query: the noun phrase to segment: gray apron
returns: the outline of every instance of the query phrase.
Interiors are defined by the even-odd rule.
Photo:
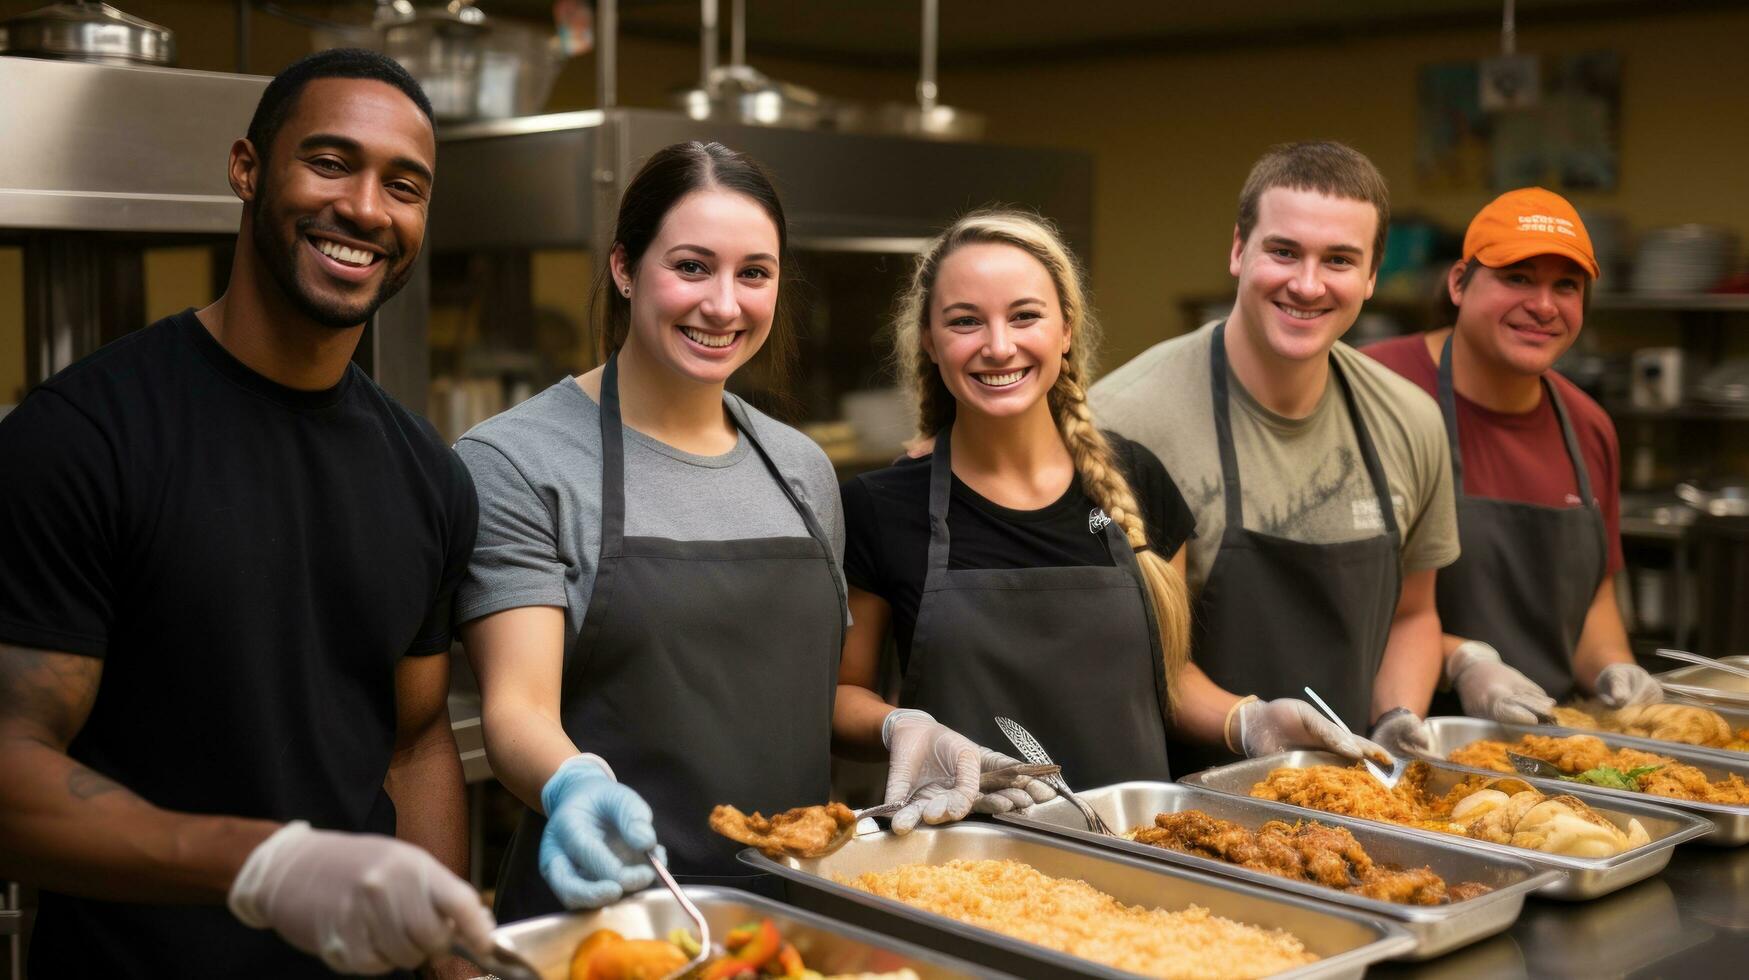
[[[1439,571],[1437,578],[1438,610],[1445,633],[1487,642],[1498,650],[1504,662],[1520,670],[1559,702],[1568,698],[1576,687],[1570,664],[1590,608],[1607,568],[1606,526],[1594,500],[1590,478],[1566,409],[1553,384],[1541,381],[1557,417],[1582,504],[1575,507],[1554,507],[1531,503],[1469,496],[1465,491],[1452,374],[1453,342],[1448,336],[1440,363],[1438,392],[1450,448],[1461,551],[1459,561]],[[1456,693],[1440,692],[1434,702],[1434,714],[1463,714]]]
[[[986,747],[1014,753],[992,718],[1007,715],[1034,733],[1072,785],[1101,786],[1126,780],[1168,780],[1164,666],[1153,613],[1132,548],[1113,521],[1102,530],[1115,565],[1000,569],[949,569],[950,534],[947,519],[952,486],[950,425],[937,435],[931,466],[929,562],[901,694],[901,705],[925,710],[945,725]]]
[[[566,659],[560,695],[562,725],[576,744],[607,759],[620,779],[648,801],[671,868],[682,881],[772,891],[771,884],[734,860],[738,845],[708,830],[710,808],[721,802],[767,813],[828,801],[831,721],[844,628],[844,593],[828,542],[815,516],[778,471],[736,399],[725,398],[726,409],[806,523],[810,536],[694,541],[625,536],[624,450],[615,357],[609,357],[601,383],[602,535],[598,568],[580,636]],[[524,813],[501,870],[496,912],[502,922],[560,910],[560,904],[538,872],[538,850],[546,818],[531,810]]]
[[[1307,543],[1245,529],[1241,480],[1230,420],[1228,371],[1223,322],[1214,331],[1211,353],[1211,381],[1215,430],[1222,470],[1226,522],[1212,568],[1193,604],[1193,650],[1195,661],[1218,686],[1237,694],[1255,694],[1265,700],[1287,697],[1305,699],[1303,688],[1310,685],[1355,732],[1364,734],[1371,724],[1371,698],[1401,590],[1400,534],[1386,476],[1339,360],[1330,356],[1331,378],[1342,392],[1385,528],[1384,535],[1337,543]],[[1172,750],[1181,773],[1233,761],[1237,757],[1220,747],[1175,742]]]

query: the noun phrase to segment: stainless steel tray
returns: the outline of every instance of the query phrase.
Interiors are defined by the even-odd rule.
[[[1712,832],[1702,842],[1713,845],[1733,847],[1749,843],[1749,806],[1699,802],[1544,778],[1527,777],[1527,781],[1544,788],[1580,795],[1590,801],[1644,801],[1694,814],[1712,824]],[[1522,734],[1546,735],[1546,729],[1501,724],[1490,720],[1465,717],[1434,717],[1426,720],[1434,735],[1436,754],[1445,759],[1456,749],[1480,740],[1514,741]],[[1749,758],[1739,762],[1724,761],[1711,754],[1688,751],[1673,743],[1656,742],[1654,751],[1701,770],[1709,780],[1722,780],[1732,773],[1749,779]],[[1644,749],[1641,745],[1607,733],[1573,732],[1598,738],[1609,747]],[[1452,764],[1456,768],[1472,772],[1492,771]]]
[[[1546,897],[1569,900],[1586,900],[1607,894],[1658,873],[1668,864],[1675,845],[1710,832],[1709,824],[1698,817],[1638,800],[1596,800],[1593,809],[1625,830],[1630,818],[1639,820],[1651,839],[1647,845],[1607,858],[1584,858],[1558,855],[1376,821],[1364,822],[1435,840],[1459,842],[1465,847],[1516,858],[1537,866],[1562,871],[1564,876],[1545,885],[1537,893]],[[1253,786],[1277,768],[1304,768],[1316,765],[1349,765],[1351,761],[1326,752],[1296,751],[1246,760],[1182,777],[1181,782],[1247,798]],[[1441,794],[1470,773],[1467,769],[1431,763],[1433,770],[1428,789]],[[1305,815],[1326,816],[1323,811],[1282,804]]]
[[[1126,978],[1134,975],[862,892],[837,879],[912,863],[939,864],[959,858],[1021,861],[1051,876],[1078,879],[1127,904],[1173,909],[1195,904],[1235,921],[1291,931],[1322,960],[1278,976],[1300,978],[1359,978],[1368,964],[1413,951],[1416,942],[1399,925],[1271,889],[1080,844],[1060,838],[981,822],[965,822],[939,827],[923,827],[902,837],[887,833],[858,836],[837,853],[818,859],[770,859],[749,848],[740,860],[788,879],[791,902],[1027,978],[1060,977]]]
[[[1347,829],[1376,862],[1408,868],[1427,866],[1451,884],[1474,880],[1494,889],[1485,895],[1454,904],[1431,906],[1387,902],[1301,881],[1284,878],[1226,862],[1088,832],[1079,811],[1064,799],[997,816],[998,821],[1029,829],[1058,834],[1095,845],[1244,880],[1352,908],[1401,923],[1417,941],[1417,948],[1405,958],[1426,959],[1504,931],[1517,919],[1526,895],[1561,877],[1559,872],[1514,858],[1477,852],[1454,841],[1437,841],[1339,815],[1319,814],[1318,823]],[[1268,820],[1302,821],[1309,818],[1300,808],[1173,783],[1129,782],[1077,792],[1112,828],[1120,833],[1139,826],[1152,826],[1155,814],[1198,810],[1254,831]]]
[[[1578,729],[1555,725],[1540,725],[1528,730],[1538,734],[1581,735],[1607,736],[1622,745],[1661,753],[1671,748],[1706,756],[1728,764],[1749,764],[1749,752],[1715,747],[1699,746],[1682,742],[1600,731],[1596,729]],[[1668,698],[1670,703],[1703,708],[1719,714],[1734,730],[1749,729],[1749,707],[1734,707],[1696,702],[1686,697]]]
[[[740,891],[715,887],[689,886],[684,890],[708,921],[715,936],[760,917],[770,918],[787,940],[798,948],[809,968],[824,974],[895,971],[908,966],[925,980],[957,980],[1004,975],[914,945]],[[660,889],[645,891],[594,912],[561,913],[520,921],[498,928],[493,934],[500,944],[535,968],[543,980],[568,980],[570,959],[581,940],[596,929],[610,928],[629,938],[663,938],[673,927],[691,928],[690,920],[670,894]]]
[[[1668,692],[1675,693],[1704,705],[1740,708],[1749,708],[1749,679],[1725,672],[1709,666],[1690,665],[1653,675]],[[1749,654],[1716,658],[1723,662],[1737,666],[1749,667]]]

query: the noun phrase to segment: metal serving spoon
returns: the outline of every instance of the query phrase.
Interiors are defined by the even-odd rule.
[[[644,854],[658,876],[689,917],[698,932],[700,951],[683,966],[667,975],[663,980],[678,980],[704,964],[712,956],[712,946],[708,921],[686,895],[652,848]]]
[[[1394,789],[1403,777],[1408,765],[1408,759],[1393,758],[1392,768],[1388,771],[1372,760],[1363,756],[1361,760],[1367,769],[1387,790]],[[1308,686],[1303,690],[1319,709],[1344,732],[1353,735],[1353,733],[1334,710]]]

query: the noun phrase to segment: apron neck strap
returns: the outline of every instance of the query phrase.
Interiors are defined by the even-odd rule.
[[[1221,461],[1227,532],[1243,530],[1242,488],[1230,420],[1228,365],[1223,336],[1228,321],[1223,320],[1215,327],[1211,348],[1211,386],[1217,443]],[[1361,454],[1378,502],[1382,523],[1392,540],[1401,540],[1387,478],[1353,392],[1338,358],[1333,353],[1327,354],[1331,376],[1342,393]]]
[[[930,539],[928,553],[928,569],[939,572],[947,570],[950,541],[947,519],[952,486],[951,457],[951,435],[953,426],[951,421],[936,433],[931,462],[929,513]]]
[[[601,386],[600,413],[602,448],[602,543],[622,541],[624,536],[625,496],[624,434],[618,383],[617,352],[610,354],[604,367]],[[723,402],[730,419],[760,458],[786,497],[802,518],[809,533],[831,555],[831,545],[812,508],[802,500],[773,460],[759,436],[739,398],[725,391]]]
[[[1438,399],[1444,421],[1450,450],[1455,495],[1464,496],[1462,457],[1456,411],[1453,369],[1455,327],[1444,342],[1438,370]],[[1546,376],[1539,379],[1546,395],[1550,400],[1558,422],[1569,461],[1574,470],[1581,506],[1591,507],[1593,499],[1591,481],[1566,408],[1554,385]]]
[[[1224,342],[1224,337],[1227,321],[1223,320],[1214,329],[1211,347],[1211,385],[1215,431],[1221,467],[1225,508],[1225,528],[1239,529],[1244,527],[1241,480],[1231,428],[1228,376],[1229,371]]]
[[[617,352],[610,354],[604,367],[601,383],[599,408],[602,457],[601,516],[603,545],[620,542],[624,535],[624,437],[618,385]]]

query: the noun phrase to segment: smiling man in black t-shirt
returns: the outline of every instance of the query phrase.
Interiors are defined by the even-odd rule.
[[[102,349],[42,384],[0,428],[0,875],[42,886],[30,968],[38,977],[293,977],[412,968],[461,940],[479,945],[492,921],[458,871],[467,864],[461,774],[446,711],[451,596],[472,548],[478,512],[468,472],[427,423],[398,405],[350,360],[367,319],[404,283],[421,246],[436,157],[429,102],[406,72],[377,54],[331,50],[297,63],[268,86],[246,138],[232,145],[228,177],[244,208],[229,288],[212,306],[171,316]],[[465,962],[443,957],[435,971],[467,976]]]

